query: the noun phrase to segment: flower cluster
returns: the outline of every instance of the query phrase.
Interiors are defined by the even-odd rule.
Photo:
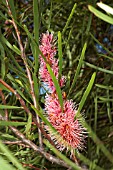
[[[42,34],[41,45],[40,44],[40,49],[47,61],[50,65],[53,72],[57,79],[58,79],[58,58],[57,60],[54,56],[56,55],[56,48],[54,47],[53,40],[53,34],[49,34],[48,30],[46,34]],[[43,58],[40,55],[40,66],[39,73],[41,80],[47,84],[51,91],[52,92],[56,91],[55,90],[55,87],[51,77],[47,69],[46,64]],[[62,78],[60,80],[60,86],[62,87],[64,85],[65,79],[63,75]]]
[[[77,112],[74,102],[72,100],[68,100],[64,98],[63,104],[63,108],[62,110],[59,102],[58,97],[56,93],[54,84],[49,73],[47,69],[46,64],[42,57],[40,55],[40,67],[39,71],[41,80],[49,86],[51,90],[51,92],[50,94],[46,94],[45,101],[45,110],[49,121],[58,132],[59,133],[61,137],[57,137],[57,135],[53,134],[52,133],[50,129],[46,125],[46,128],[50,134],[51,138],[55,141],[55,145],[56,144],[58,149],[62,151],[62,150],[66,149],[71,151],[71,155],[72,153],[73,155],[74,149],[82,149],[84,144],[84,138],[87,136],[83,133],[85,132],[85,128],[83,127],[78,119],[74,119]],[[54,57],[56,53],[56,49],[53,45],[53,34],[49,34],[49,32],[46,32],[48,33],[42,35],[41,46],[40,44],[40,49],[47,60],[49,62],[53,72],[57,79],[58,79],[58,60]],[[64,84],[64,77],[62,76],[60,80],[60,86],[62,87]]]

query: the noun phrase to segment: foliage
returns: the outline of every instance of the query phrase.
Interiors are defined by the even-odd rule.
[[[77,0],[69,1],[59,1],[55,0],[51,1],[47,0],[43,1],[33,0],[23,0],[17,1],[9,0],[3,1],[0,1],[0,70],[0,153],[0,170],[5,169],[8,167],[14,169],[66,169],[70,167],[73,169],[87,169],[94,170],[112,169],[113,165],[113,125],[112,121],[113,111],[113,78],[112,80],[113,70],[112,60],[113,52],[112,48],[113,38],[113,26],[112,11],[111,7],[108,13],[108,6],[113,7],[113,4],[111,0],[107,1],[107,6],[103,7],[101,3],[96,6],[96,0],[91,0],[81,1]],[[58,52],[56,56],[59,60],[60,77],[62,72],[66,79],[66,83],[65,87],[60,88],[53,74],[49,65],[48,64],[48,69],[56,86],[60,101],[61,106],[62,104],[62,99],[61,90],[65,92],[68,99],[72,99],[77,104],[78,110],[78,116],[80,116],[80,112],[83,112],[86,121],[81,121],[88,131],[88,136],[85,143],[86,148],[84,151],[76,152],[76,158],[70,158],[69,154],[64,151],[61,153],[56,149],[53,142],[44,129],[44,124],[48,125],[53,133],[57,133],[52,126],[43,113],[44,113],[44,99],[46,88],[45,90],[39,79],[39,54],[42,54],[39,48],[41,34],[47,32],[45,31],[53,32],[56,39],[55,45],[58,47]],[[43,137],[41,142],[41,132]],[[39,148],[43,145],[43,150]],[[41,93],[42,89],[43,87],[43,93]],[[39,123],[41,120],[41,126]]]

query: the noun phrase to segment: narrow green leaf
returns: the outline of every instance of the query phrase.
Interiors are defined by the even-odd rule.
[[[80,113],[88,96],[91,90],[94,83],[95,77],[96,77],[96,73],[93,73],[93,74],[87,87],[86,91],[84,93],[79,105],[78,112]]]
[[[8,58],[12,58],[11,59],[14,63],[14,64],[18,70],[18,71],[23,73],[24,71],[23,72],[22,68],[18,63],[15,58],[12,54],[8,48],[4,43],[3,45],[6,52],[7,52]],[[10,68],[10,65],[9,66]],[[12,66],[11,65],[11,67],[12,67]]]
[[[107,86],[99,84],[96,84],[94,85],[100,88],[108,90],[106,89],[110,90],[113,90],[113,87],[109,86]]]
[[[50,64],[46,64],[48,71],[53,81],[54,85],[56,89],[57,95],[58,93],[58,98],[62,109],[63,111],[63,102],[62,93],[58,82],[50,66],[48,65]]]
[[[17,54],[21,54],[20,50],[19,49],[16,45],[13,45],[13,48]]]
[[[4,105],[0,105],[0,109],[23,109],[23,107],[12,106]]]
[[[8,20],[8,19],[0,10],[0,15],[4,20]]]
[[[95,110],[94,117],[95,115],[94,120],[94,129],[96,133],[97,125],[97,121],[98,109],[98,100],[97,93],[94,99],[95,106]]]
[[[92,22],[92,14],[93,16],[92,12],[89,16],[88,22],[86,30],[86,34],[88,34],[89,33]],[[84,32],[82,32],[83,34],[84,37]],[[86,15],[85,16],[86,18]]]
[[[108,89],[107,89],[106,93],[107,91],[107,96],[106,96],[108,100],[107,100],[106,104],[107,108],[107,112],[110,124],[111,122],[112,124],[112,118],[110,104],[110,99],[111,101],[110,97],[110,93]],[[113,102],[113,99],[112,100]]]
[[[13,167],[14,166],[10,164],[9,161],[5,160],[1,155],[0,157],[0,170],[7,170],[5,169],[12,170],[17,170]]]
[[[62,73],[62,43],[61,36],[61,32],[59,30],[58,35],[58,48],[59,62],[59,80],[60,80]]]
[[[34,39],[32,35],[29,31],[27,27],[26,26],[25,24],[23,27],[23,28],[27,34],[30,39],[31,39],[32,43],[32,47],[35,46],[37,46],[38,53],[40,54],[46,63],[48,63],[45,57],[42,52],[41,52],[37,43]]]
[[[39,100],[39,85],[37,76],[34,72],[33,76],[34,88],[34,89],[36,100],[37,104]]]
[[[0,49],[1,57],[0,55],[1,63],[1,73],[2,79],[4,79],[6,71],[5,64],[5,54],[4,49],[1,43],[0,44]]]
[[[48,142],[50,141],[44,140],[44,144],[53,151],[56,155],[67,163],[67,165],[71,166],[73,169],[78,170],[82,170],[82,169],[69,159],[63,154],[59,151],[52,145]]]
[[[16,160],[16,156],[15,158],[12,153],[10,151],[2,142],[1,140],[0,143],[0,149],[5,155],[12,163],[12,164],[16,166],[18,170],[26,170],[22,167],[21,163],[19,163],[17,159]]]
[[[104,69],[94,65],[87,62],[84,62],[86,65],[96,70],[98,70],[105,73],[112,74],[113,74],[113,71]]]
[[[4,38],[2,34],[1,36],[1,40],[13,51],[19,55],[21,55],[21,53],[19,49],[15,46],[13,46],[9,43],[5,37]],[[16,48],[15,49],[15,47],[16,47]],[[17,49],[18,49],[18,50],[17,51]]]
[[[95,15],[99,18],[106,22],[110,24],[113,24],[113,18],[109,17],[108,15],[104,14],[90,5],[88,5],[88,9]]]
[[[90,33],[91,36],[95,42],[96,42],[103,47],[104,51],[105,49],[107,53],[113,56],[113,53],[101,43],[97,40],[99,39],[97,39],[93,36],[94,35]],[[112,60],[113,62],[113,57]],[[101,55],[103,55],[102,53]],[[108,56],[107,55],[107,57],[108,57]]]
[[[63,29],[62,34],[64,34],[66,30],[67,29],[70,22],[74,14],[77,4],[75,3],[69,16],[66,23],[65,27]]]
[[[102,9],[108,13],[113,15],[113,8],[101,2],[97,3],[97,5]]]
[[[18,122],[6,121],[0,121],[0,126],[23,126],[27,124],[27,122]]]
[[[28,115],[28,121],[26,125],[25,132],[27,136],[28,136],[31,130],[32,118],[32,114],[30,112]]]
[[[76,71],[72,84],[69,91],[68,95],[69,97],[69,95],[76,84],[77,78],[78,78],[81,67],[82,66],[85,53],[87,45],[87,43],[85,43],[83,49],[82,50],[81,57],[80,57],[78,65]]]
[[[34,38],[37,44],[39,44],[39,13],[38,4],[38,0],[33,0],[33,11],[34,25]],[[35,62],[35,69],[34,67],[35,71],[36,72],[37,72],[38,66],[39,54],[37,48],[37,46],[35,46],[35,56],[34,54]]]
[[[9,0],[9,5],[14,19],[15,21],[17,19],[16,14],[16,12],[14,4],[14,0]]]
[[[98,97],[101,101],[106,102],[113,102],[113,99],[101,97]]]
[[[21,79],[19,80],[14,79],[13,76],[11,74],[7,74],[7,77],[11,82],[13,86],[23,99],[30,104],[30,101],[24,96],[24,93],[21,91],[20,87],[16,84],[19,83],[19,85],[21,85],[22,88],[24,88],[24,85],[26,85],[28,87],[27,82],[25,82],[25,84],[23,84],[23,82],[21,82]],[[20,82],[20,83],[19,82]],[[22,84],[22,85],[21,85]]]
[[[5,90],[9,92],[12,92],[2,84],[0,82],[0,89]]]
[[[39,24],[40,26],[39,22],[40,24],[39,19],[40,21],[39,16],[39,7],[38,5],[39,1],[37,0],[33,0],[33,10],[34,26],[34,37],[36,44],[32,41],[31,42],[32,50],[34,58],[34,61],[35,63],[33,76],[34,86],[34,91],[36,98],[36,102],[38,103],[39,98],[39,94],[38,81],[37,74],[39,66],[39,53],[38,49],[39,39]]]

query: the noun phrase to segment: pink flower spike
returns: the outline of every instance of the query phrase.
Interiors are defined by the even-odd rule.
[[[86,137],[85,132],[85,128],[83,127],[78,119],[75,120],[74,118],[77,112],[77,111],[75,108],[75,106],[72,100],[65,100],[63,104],[63,114],[58,100],[56,93],[55,96],[49,95],[47,93],[46,97],[45,102],[45,108],[47,115],[48,119],[53,126],[59,133],[61,137],[62,138],[57,137],[57,134],[52,134],[51,129],[50,131],[48,127],[46,127],[49,132],[51,137],[56,143],[58,149],[62,151],[62,150],[66,149],[71,151],[71,155],[73,155],[75,149],[82,149],[84,146],[84,140]]]
[[[48,30],[46,33],[47,34],[42,34],[41,45],[40,44],[40,49],[50,65],[53,72],[57,80],[58,80],[58,58],[57,60],[54,56],[56,55],[56,49],[53,43],[53,34],[49,34]],[[45,82],[50,89],[51,92],[55,92],[55,87],[51,77],[47,69],[46,64],[43,58],[40,55],[40,64],[39,73],[41,81]],[[64,76],[62,76],[59,82],[59,84],[62,88],[63,84],[64,86],[65,80]]]

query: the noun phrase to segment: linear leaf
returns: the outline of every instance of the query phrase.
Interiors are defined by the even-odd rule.
[[[23,107],[12,106],[4,105],[0,105],[0,109],[23,109]]]
[[[10,41],[6,41],[8,40],[4,37],[3,36],[2,34],[1,36],[1,40],[13,51],[19,55],[21,55],[21,53],[19,49],[15,46],[13,46],[8,42]]]
[[[88,9],[95,15],[99,18],[106,22],[110,24],[113,24],[113,18],[109,17],[108,15],[104,14],[90,5],[88,5]]]
[[[62,34],[64,34],[72,18],[72,17],[74,14],[77,4],[75,3],[69,16],[66,23],[65,27],[63,29]]]
[[[52,79],[55,87],[56,89],[56,93],[57,91],[59,101],[62,109],[63,109],[63,102],[62,93],[58,82],[50,66],[48,65],[50,64],[46,64],[47,68]]]
[[[86,65],[97,70],[104,72],[104,73],[113,74],[113,71],[104,69],[100,67],[94,65],[87,62],[84,62]]]
[[[82,50],[81,57],[80,57],[78,65],[76,71],[73,81],[68,94],[68,96],[71,92],[76,83],[80,70],[82,65],[85,53],[87,45],[87,43],[85,43],[83,49]]]
[[[113,87],[111,86],[107,86],[99,84],[95,84],[95,86],[96,86],[103,89],[109,90],[113,90]]]
[[[0,55],[1,61],[1,74],[3,80],[4,78],[6,73],[5,62],[5,52],[3,47],[1,43],[0,44],[0,49],[1,57]]]
[[[101,2],[97,3],[97,5],[102,9],[108,13],[113,15],[113,8]]]
[[[6,121],[0,121],[0,126],[23,126],[27,124],[27,122],[18,122]]]
[[[5,169],[12,170],[16,170],[10,163],[1,156],[0,157],[0,170],[7,170]]]
[[[34,38],[37,44],[39,44],[39,13],[38,4],[38,0],[33,0],[33,11],[34,25]],[[38,54],[37,46],[35,46],[35,56],[34,54],[35,62],[35,72],[37,72],[38,66],[39,52]]]
[[[10,7],[14,20],[18,19],[16,17],[16,12],[14,4],[14,0],[9,0],[9,3]]]
[[[62,73],[62,43],[61,36],[61,32],[59,30],[58,35],[58,48],[59,62],[59,80],[60,80]]]
[[[91,90],[94,83],[95,77],[96,77],[96,73],[93,73],[93,74],[87,87],[86,91],[84,93],[79,105],[78,112],[80,112],[81,111],[88,96]]]
[[[14,157],[10,150],[1,142],[3,141],[0,141],[0,149],[5,155],[12,163],[13,164],[17,167],[18,170],[26,170],[22,167],[21,163],[19,163],[17,159],[15,158],[17,157]]]

